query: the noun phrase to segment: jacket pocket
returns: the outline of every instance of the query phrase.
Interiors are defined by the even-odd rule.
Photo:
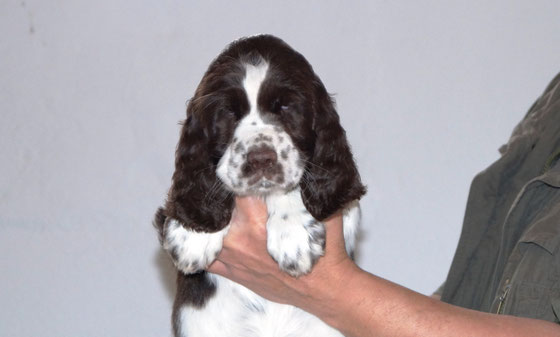
[[[513,283],[506,299],[505,298],[503,314],[522,317],[544,319],[545,316],[549,316],[548,312],[552,309],[549,304],[548,289],[540,285],[520,282]]]
[[[560,323],[560,297],[552,297],[551,300],[551,305],[554,315],[555,321],[556,323]]]

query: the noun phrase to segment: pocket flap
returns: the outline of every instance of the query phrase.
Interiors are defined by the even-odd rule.
[[[554,254],[560,245],[560,203],[552,206],[546,213],[546,215],[532,223],[522,236],[519,241],[525,243],[533,243],[545,249],[549,254]]]
[[[552,297],[551,300],[551,305],[555,316],[558,322],[559,320],[560,322],[560,298]]]

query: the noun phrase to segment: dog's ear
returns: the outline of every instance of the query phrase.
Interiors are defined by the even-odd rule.
[[[179,220],[185,226],[196,231],[209,232],[215,232],[225,227],[230,219],[233,206],[233,195],[225,189],[216,174],[216,168],[223,149],[223,141],[219,139],[214,139],[216,131],[213,126],[215,115],[213,109],[214,103],[211,98],[204,97],[200,98],[196,95],[188,104],[187,111],[187,118],[182,128],[179,142],[176,150],[175,169],[164,212],[166,216]]]
[[[319,79],[317,77],[314,82],[313,120],[312,127],[315,138],[315,144],[313,153],[307,164],[301,184],[302,198],[307,209],[316,219],[323,220],[352,201],[358,199],[365,194],[366,189],[362,183],[352,154],[346,138],[345,132],[342,127],[332,99]]]

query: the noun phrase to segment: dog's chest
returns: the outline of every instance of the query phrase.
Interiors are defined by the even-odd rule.
[[[209,275],[217,285],[217,292],[202,310],[183,309],[182,316],[187,331],[183,331],[184,336],[197,336],[260,337],[287,337],[306,336],[337,337],[343,336],[338,332],[331,328],[315,317],[295,307],[276,303],[266,300],[243,287],[231,281],[216,275]]]

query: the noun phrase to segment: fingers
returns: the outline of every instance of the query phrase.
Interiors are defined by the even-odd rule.
[[[344,246],[343,222],[343,218],[341,212],[338,212],[333,215],[324,221],[327,231],[327,243],[326,241],[327,246]]]
[[[232,222],[234,222],[242,224],[246,223],[253,224],[262,224],[266,222],[267,216],[267,210],[265,202],[261,198],[253,196],[237,196],[235,199],[235,207],[232,219]]]
[[[229,273],[229,269],[223,262],[219,260],[215,260],[208,268],[207,271],[211,273],[227,277]]]
[[[343,219],[342,214],[340,211],[327,218],[324,222],[328,229],[329,228],[331,227],[335,228],[338,232],[342,233],[342,229]]]
[[[266,207],[265,203],[263,199],[257,196],[236,196],[235,200],[236,202],[236,206],[242,208],[249,208]]]
[[[267,231],[266,227],[267,211],[265,202],[257,197],[235,197],[236,204],[232,217],[230,229],[223,242],[223,247],[215,262],[208,267],[209,272],[227,277],[231,277],[243,270],[242,275],[248,271],[253,272],[264,269],[277,271],[278,266],[267,253]],[[344,241],[342,218],[342,214],[339,212],[324,221],[327,230],[326,243],[326,254],[325,259],[339,261],[347,257]]]

